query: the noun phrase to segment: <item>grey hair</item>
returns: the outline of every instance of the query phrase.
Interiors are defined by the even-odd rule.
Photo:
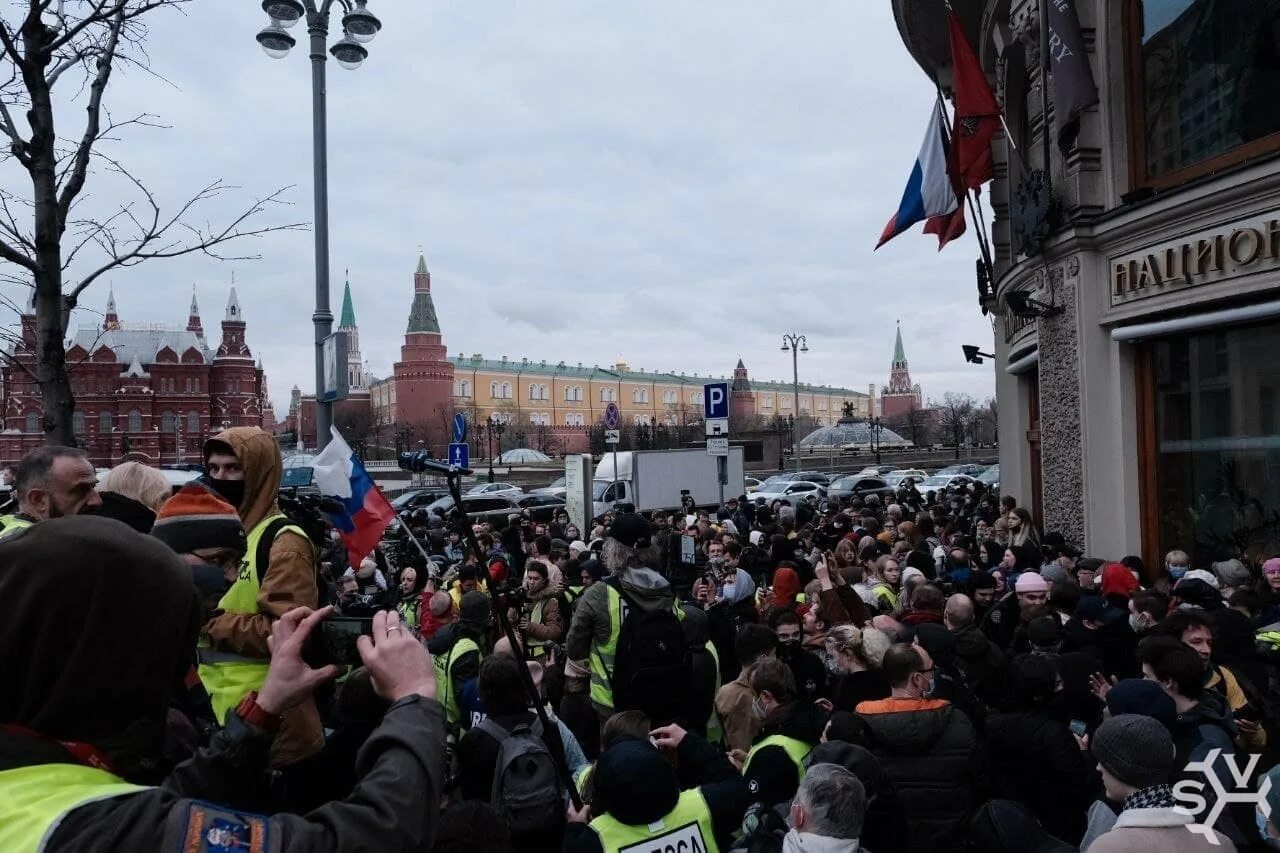
[[[605,540],[601,552],[600,559],[605,568],[609,571],[616,574],[629,569],[656,565],[658,556],[658,547],[650,545],[644,548],[632,548],[611,537]]]
[[[27,492],[35,488],[49,489],[52,468],[57,459],[62,458],[88,459],[87,453],[83,449],[63,446],[45,445],[28,452],[19,463],[13,485],[13,493],[20,500],[25,500]]]
[[[854,840],[861,837],[866,810],[866,794],[863,785],[853,773],[838,764],[818,763],[809,767],[802,780],[795,798],[806,814],[804,833],[837,839]]]

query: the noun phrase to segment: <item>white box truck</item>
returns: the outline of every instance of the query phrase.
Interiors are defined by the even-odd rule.
[[[599,517],[616,506],[631,503],[639,512],[680,509],[681,505],[681,491],[688,490],[698,507],[718,506],[720,491],[716,457],[708,455],[704,448],[670,450],[624,451],[615,454],[606,452],[597,466],[593,478],[592,488],[594,517]],[[727,459],[727,482],[723,490],[726,499],[744,494],[744,452],[742,446],[730,447]]]

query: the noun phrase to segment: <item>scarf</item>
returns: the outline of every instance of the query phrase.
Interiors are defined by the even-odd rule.
[[[1171,786],[1167,784],[1161,784],[1136,791],[1124,800],[1122,811],[1127,811],[1133,809],[1158,808],[1173,808],[1175,804]]]

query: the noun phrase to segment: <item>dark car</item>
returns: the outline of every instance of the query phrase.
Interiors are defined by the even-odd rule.
[[[503,496],[463,496],[463,507],[469,519],[473,522],[488,522],[498,527],[503,526],[508,516],[519,514],[521,509],[514,498]],[[419,509],[428,515],[430,528],[444,527],[447,516],[454,507],[453,497],[445,496],[426,507]]]
[[[797,481],[806,481],[816,483],[822,486],[827,486],[833,479],[832,475],[823,472],[815,471],[801,471],[788,475],[789,479]]]
[[[398,512],[415,509],[427,506],[448,495],[448,491],[444,489],[412,489],[399,495],[391,501],[393,508]]]
[[[830,484],[827,489],[828,498],[844,501],[850,500],[854,497],[864,498],[874,493],[884,499],[892,500],[896,493],[894,488],[881,478],[862,475],[852,475],[839,478]]]
[[[542,494],[531,494],[516,500],[521,510],[529,510],[530,517],[533,521],[547,523],[553,521],[557,512],[565,509],[566,503],[563,498]]]
[[[965,475],[972,478],[975,478],[986,470],[988,466],[980,464],[968,463],[962,463],[949,466],[938,470],[933,476],[948,475]]]

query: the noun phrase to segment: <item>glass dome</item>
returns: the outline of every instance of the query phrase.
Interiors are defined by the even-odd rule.
[[[800,447],[843,447],[849,445],[860,445],[865,446],[871,444],[871,429],[868,421],[842,420],[833,426],[821,427],[799,440]],[[880,443],[885,446],[908,446],[912,443],[886,427],[882,427],[879,434]]]
[[[528,448],[517,448],[502,453],[499,459],[500,464],[513,464],[547,462],[553,461],[549,456],[539,451]]]

